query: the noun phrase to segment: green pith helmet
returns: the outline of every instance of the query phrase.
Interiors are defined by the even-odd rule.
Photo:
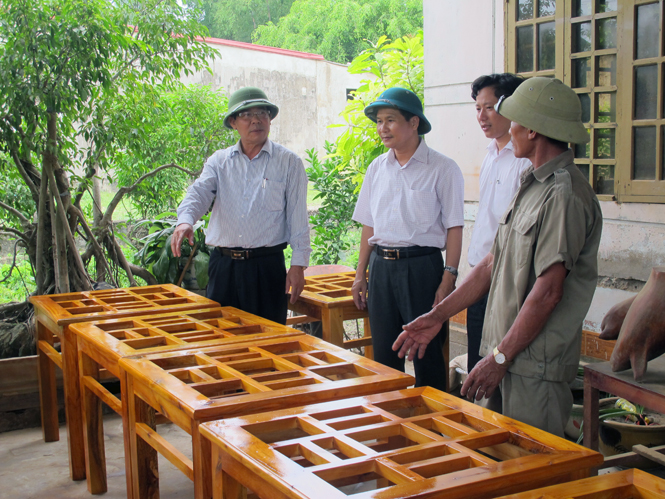
[[[431,131],[431,125],[423,113],[423,106],[418,96],[410,90],[398,87],[394,87],[384,91],[377,100],[368,105],[364,110],[365,115],[371,120],[376,123],[378,110],[382,108],[393,108],[405,111],[419,117],[418,135],[423,135]]]
[[[228,111],[223,121],[223,125],[227,128],[232,129],[229,122],[229,119],[244,110],[254,107],[265,107],[269,108],[271,115],[271,120],[275,118],[279,111],[277,106],[269,101],[266,95],[261,89],[254,87],[243,87],[232,94],[229,99],[228,106]]]
[[[576,93],[570,88],[557,79],[542,77],[534,77],[521,83],[512,96],[500,100],[495,107],[499,114],[527,128],[547,137],[564,142],[580,144],[590,142],[590,137],[581,120],[582,111],[580,101]]]

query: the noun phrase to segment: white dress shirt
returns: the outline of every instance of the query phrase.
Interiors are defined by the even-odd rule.
[[[302,161],[295,153],[268,139],[259,153],[251,160],[243,153],[239,142],[226,149],[216,151],[205,163],[201,176],[191,185],[178,209],[178,224],[185,223],[193,224],[207,212],[214,198],[214,203],[206,236],[206,245],[228,247],[255,248],[278,245],[287,241],[293,249],[291,264],[308,266],[311,251],[306,203],[307,187],[307,177]]]
[[[477,265],[490,251],[498,229],[499,221],[506,210],[519,187],[521,173],[531,165],[529,159],[519,159],[515,157],[512,141],[508,142],[506,146],[499,152],[495,138],[487,147],[487,153],[482,164],[480,174],[480,198],[477,215],[474,225],[468,253],[468,263],[472,266]]]
[[[416,152],[404,166],[399,165],[393,149],[375,159],[368,168],[352,218],[362,224],[374,228],[374,234],[369,240],[369,244],[391,247],[426,246],[445,249],[448,228],[464,225],[464,180],[459,166],[451,159],[429,148],[422,139]]]

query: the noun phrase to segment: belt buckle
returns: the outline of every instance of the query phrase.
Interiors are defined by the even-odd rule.
[[[249,251],[247,250],[231,250],[231,258],[235,260],[248,260],[249,258]]]
[[[382,255],[384,259],[389,260],[394,260],[399,259],[399,251],[396,249],[382,249],[383,255]]]

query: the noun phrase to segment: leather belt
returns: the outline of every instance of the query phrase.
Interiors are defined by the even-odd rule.
[[[389,260],[395,260],[428,255],[441,250],[435,247],[422,247],[418,246],[394,248],[376,246],[375,251],[379,257]]]
[[[234,260],[248,260],[251,258],[266,256],[281,253],[287,247],[287,243],[282,243],[282,244],[270,247],[250,248],[236,248],[216,247],[214,251],[219,251],[222,255],[227,256]]]

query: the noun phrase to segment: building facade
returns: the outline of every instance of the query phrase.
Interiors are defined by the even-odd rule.
[[[227,95],[244,86],[255,86],[264,90],[271,101],[278,105],[280,112],[271,127],[271,139],[294,151],[304,159],[306,150],[313,148],[322,152],[325,141],[334,141],[343,129],[339,128],[328,128],[330,124],[341,123],[339,115],[345,107],[347,91],[358,87],[361,79],[367,79],[369,75],[353,75],[348,73],[346,65],[327,61],[320,55],[220,39],[208,38],[207,43],[217,50],[218,55],[210,63],[211,72],[201,71],[182,79],[187,84],[195,83],[209,85],[214,89],[223,87]]]
[[[580,98],[584,121],[591,137],[590,145],[575,148],[575,160],[597,193],[604,216],[604,228],[599,254],[599,282],[584,328],[598,332],[602,318],[610,307],[641,289],[654,266],[665,265],[665,103],[664,0],[424,0],[425,70],[425,108],[434,128],[427,138],[431,146],[456,160],[462,169],[465,179],[465,254],[477,210],[479,169],[488,143],[476,122],[474,101],[470,97],[470,83],[479,75],[509,71],[526,77],[539,76],[557,77],[573,88]],[[463,273],[468,272],[468,265],[463,262]]]

